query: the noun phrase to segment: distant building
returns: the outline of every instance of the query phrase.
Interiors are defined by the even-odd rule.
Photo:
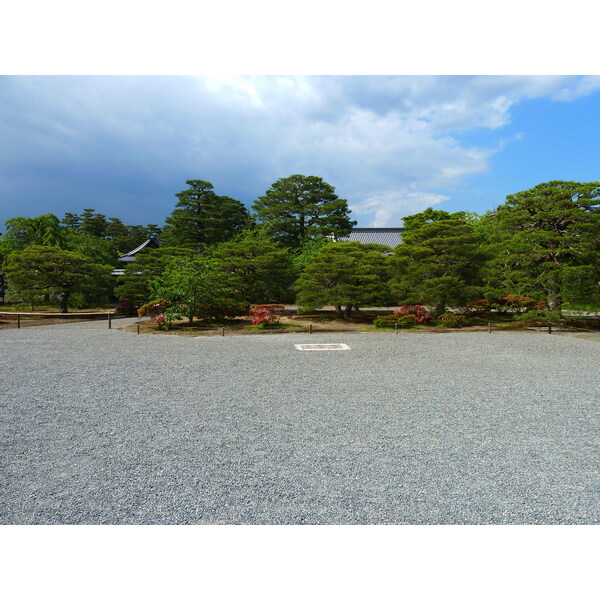
[[[370,243],[383,244],[394,248],[401,243],[401,238],[404,228],[397,227],[395,228],[353,228],[349,236],[339,237],[335,240],[340,242],[357,241],[364,243]]]
[[[159,241],[155,236],[150,236],[145,242],[136,248],[127,253],[122,255],[118,257],[119,262],[123,264],[123,266],[119,268],[113,269],[112,274],[115,275],[122,275],[124,271],[126,265],[135,261],[136,254],[140,251],[145,248],[156,248],[160,247]]]

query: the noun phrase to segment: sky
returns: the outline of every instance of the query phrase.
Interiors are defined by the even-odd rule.
[[[81,213],[87,207],[130,224],[165,223],[188,179],[210,180],[217,194],[231,196],[249,206],[278,179],[297,173],[318,176],[335,187],[337,195],[348,200],[354,219],[363,227],[401,226],[401,218],[431,206],[448,211],[468,210],[481,214],[501,204],[508,195],[550,180],[594,181],[600,179],[600,152],[596,149],[600,125],[600,76],[49,76],[0,76],[0,221],[52,212],[62,218],[65,212]]]

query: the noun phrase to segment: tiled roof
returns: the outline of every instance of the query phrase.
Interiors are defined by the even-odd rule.
[[[135,255],[141,250],[146,247],[157,248],[160,246],[159,242],[155,237],[149,238],[142,244],[128,253],[119,256],[118,261],[125,263],[132,263],[135,259]]]
[[[364,243],[374,243],[387,245],[393,248],[399,245],[401,241],[401,235],[404,229],[402,228],[353,228],[349,236],[337,238],[337,241],[358,241]]]

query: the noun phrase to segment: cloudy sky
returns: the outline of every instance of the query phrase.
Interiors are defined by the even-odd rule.
[[[52,212],[60,216],[89,207],[130,224],[164,223],[187,179],[206,179],[214,184],[216,192],[236,198],[249,205],[277,179],[296,173],[319,176],[334,186],[339,196],[347,199],[359,226],[400,226],[402,217],[432,206],[449,211],[466,210],[482,213],[503,202],[507,195],[553,179],[587,181],[600,180],[600,153],[596,147],[600,126],[600,77],[582,76],[200,76],[1,76],[0,81],[0,222],[16,216],[32,216]]]

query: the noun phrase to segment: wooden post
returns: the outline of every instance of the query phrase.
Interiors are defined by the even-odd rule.
[[[395,328],[394,326],[395,334],[397,334],[398,329],[398,325],[399,324],[395,323]]]
[[[222,327],[221,330],[221,336],[224,337],[225,331],[225,327]]]
[[[17,313],[17,328],[20,328],[21,327],[20,320],[20,315],[21,314]]]
[[[313,328],[312,324],[313,323],[309,324],[309,334],[312,334],[312,328]]]
[[[489,331],[488,331],[491,335],[492,331],[492,325],[490,321],[488,324]]]
[[[552,325],[550,322],[548,325],[548,333],[551,334],[552,332]]]
[[[111,314],[109,311],[108,316],[108,327],[109,329],[113,328],[111,326]]]
[[[137,323],[137,333],[139,336],[140,332],[140,325],[141,324]]]

